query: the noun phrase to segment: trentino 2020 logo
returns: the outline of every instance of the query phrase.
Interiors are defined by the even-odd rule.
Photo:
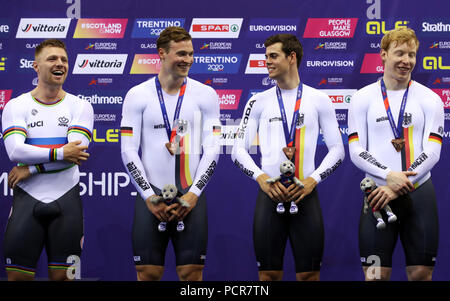
[[[158,38],[161,32],[166,28],[171,26],[184,27],[185,19],[183,18],[148,18],[144,19],[137,19],[135,20],[131,37],[134,38]]]
[[[201,54],[194,56],[194,62],[190,70],[190,74],[218,74],[216,73],[225,74],[234,74],[238,73],[241,61],[242,54]]]

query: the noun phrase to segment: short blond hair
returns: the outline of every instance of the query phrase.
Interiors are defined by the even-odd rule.
[[[381,41],[381,49],[387,51],[393,42],[398,42],[395,44],[400,45],[406,43],[410,44],[413,40],[415,42],[416,46],[416,50],[417,50],[419,46],[419,42],[417,37],[413,29],[405,27],[399,27],[401,28],[396,28],[387,32],[386,33],[383,37]]]

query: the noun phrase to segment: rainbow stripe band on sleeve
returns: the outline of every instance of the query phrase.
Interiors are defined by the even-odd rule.
[[[12,126],[8,128],[3,132],[3,139],[5,139],[9,136],[13,134],[19,134],[25,137],[26,139],[27,135],[27,131],[25,128],[17,126]]]
[[[51,148],[49,152],[49,160],[50,162],[57,161],[57,149],[55,148]]]
[[[90,130],[84,127],[76,125],[72,126],[71,125],[68,129],[68,134],[73,133],[78,133],[84,135],[91,143],[92,139],[92,134]]]
[[[47,264],[49,269],[58,270],[65,270],[69,268],[72,264],[64,263],[58,263],[52,262]]]
[[[133,128],[131,127],[122,127],[120,128],[121,136],[128,136],[132,137],[133,135]]]
[[[359,141],[358,133],[356,132],[349,134],[348,137],[348,143],[354,142],[355,141]]]
[[[429,139],[427,140],[432,141],[438,143],[442,145],[442,136],[439,135],[435,133],[430,133]]]
[[[34,166],[36,167],[38,173],[44,173],[45,171],[44,165],[42,164],[38,164]]]
[[[25,267],[17,265],[7,265],[9,264],[5,265],[6,270],[9,271],[21,272],[26,274],[33,275],[34,277],[35,273],[35,269]]]

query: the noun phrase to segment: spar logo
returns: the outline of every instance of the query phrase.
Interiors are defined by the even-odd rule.
[[[265,54],[250,54],[249,57],[246,68],[245,73],[246,74],[268,74],[268,71],[266,65],[266,61]]]
[[[222,90],[218,89],[220,90],[216,90],[218,97],[221,111],[222,110],[236,110],[238,107],[240,99],[242,94],[242,90]]]
[[[269,36],[274,34],[289,33],[296,35],[299,27],[300,19],[265,19],[260,18],[256,19],[251,19],[247,33],[247,37],[267,38]]]
[[[390,20],[386,21],[376,20],[371,20],[366,23],[366,33],[369,35],[380,35],[384,34],[388,31],[393,29],[402,28],[408,27],[409,21],[405,20]],[[388,29],[385,28],[388,27]],[[388,25],[385,24],[387,23]]]
[[[360,73],[383,73],[384,69],[381,57],[378,53],[365,53],[361,68]]]
[[[202,54],[194,56],[194,63],[191,68],[190,72],[193,74],[209,74],[213,73],[218,74],[234,74],[238,73],[241,61],[242,54]]]
[[[126,63],[127,58],[127,54],[78,54],[75,62],[74,67],[73,74],[122,74]]]
[[[7,102],[11,99],[12,91],[13,90],[0,90],[0,110],[4,110],[3,109]]]
[[[77,25],[74,34],[73,38],[123,38],[128,20],[129,19],[78,19]]]
[[[160,59],[158,54],[136,54],[134,58],[132,66],[130,72],[130,74],[158,74],[161,68],[161,64]]]
[[[183,18],[148,18],[144,19],[136,19],[134,23],[132,34],[131,38],[158,38],[160,34],[165,28],[173,26],[184,27],[185,19]]]
[[[353,38],[354,33],[357,25],[358,18],[309,18],[307,22],[303,37],[306,38]]]
[[[442,100],[444,104],[444,108],[446,109],[450,109],[450,89],[432,89],[435,93],[439,95]]]
[[[316,73],[350,73],[354,71],[356,55],[351,54],[349,55],[321,55],[311,56],[305,63],[305,71]]]
[[[445,63],[444,61],[448,62],[448,59],[443,58],[445,54],[441,54],[443,55],[425,56],[423,57],[422,64],[420,67],[421,72],[422,71],[427,72],[434,70],[446,70],[446,71],[450,70],[450,66],[449,63]]]
[[[16,38],[66,38],[70,23],[71,19],[67,18],[44,18],[40,19],[30,18],[21,18],[16,34]]]
[[[242,26],[243,18],[217,18],[213,19],[209,18],[193,18],[189,33],[194,38],[238,38]]]
[[[321,89],[320,91],[326,93],[329,97],[332,103],[335,110],[340,109],[347,109],[350,107],[351,99],[353,95],[357,90],[358,89]]]

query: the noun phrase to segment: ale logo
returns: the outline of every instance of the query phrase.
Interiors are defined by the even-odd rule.
[[[434,57],[436,56],[427,56],[423,58],[423,69],[426,70],[450,70],[450,66],[447,66],[443,65],[442,60],[442,56]]]

